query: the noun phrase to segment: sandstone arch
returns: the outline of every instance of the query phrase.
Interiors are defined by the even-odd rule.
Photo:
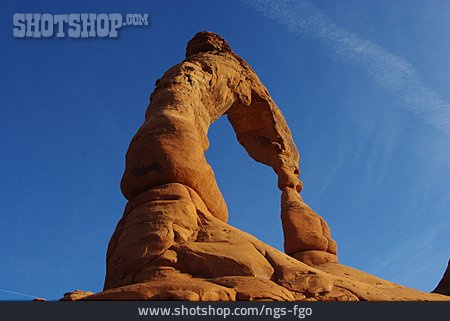
[[[281,207],[286,253],[309,264],[336,262],[336,244],[331,238],[329,228],[325,221],[304,203],[299,194],[303,186],[299,178],[299,155],[284,117],[255,73],[247,63],[232,51],[224,39],[210,32],[200,32],[189,41],[186,51],[186,59],[168,70],[157,82],[145,115],[145,121],[131,141],[126,157],[126,166],[121,185],[122,192],[129,201],[123,217],[119,223],[109,245],[107,257],[107,271],[105,289],[144,280],[155,272],[156,267],[174,267],[179,260],[180,251],[173,253],[173,244],[203,239],[199,232],[199,223],[195,216],[199,212],[226,222],[228,217],[227,207],[215,179],[213,171],[207,162],[204,154],[209,144],[207,136],[209,126],[222,115],[226,114],[236,134],[238,140],[252,158],[273,168],[278,177],[278,187],[282,192]],[[262,273],[270,273],[271,269],[266,267]]]
[[[297,300],[320,301],[346,301],[369,300],[376,301],[449,300],[449,296],[422,292],[395,284],[338,263],[336,256],[336,245],[324,220],[303,202],[299,194],[302,185],[298,178],[298,153],[284,118],[266,90],[250,67],[232,51],[224,40],[214,33],[200,32],[188,43],[185,60],[167,71],[158,82],[147,111],[144,123],[131,142],[127,154],[126,167],[121,186],[128,203],[109,243],[104,291],[94,294],[80,290],[66,293],[61,300],[151,300],[230,301],[237,300],[292,301]],[[226,205],[215,182],[214,174],[204,158],[204,151],[208,148],[207,132],[209,125],[222,114],[227,114],[240,142],[253,158],[272,167],[279,177],[278,184],[281,191],[281,215],[285,240],[285,254],[250,235],[227,224]],[[446,293],[447,272],[435,292]]]

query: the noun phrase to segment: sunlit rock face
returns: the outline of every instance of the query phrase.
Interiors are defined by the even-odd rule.
[[[332,238],[327,223],[306,204],[299,195],[303,185],[299,179],[299,155],[284,117],[255,73],[247,63],[232,51],[224,39],[212,32],[199,32],[187,43],[185,60],[169,69],[157,82],[145,115],[145,120],[131,141],[126,156],[126,165],[121,184],[122,192],[128,200],[123,216],[119,222],[110,241],[107,254],[107,269],[103,293],[79,297],[84,300],[185,300],[198,301],[269,300],[282,301],[305,300],[439,300],[447,297],[406,288],[377,278],[338,263],[336,242]],[[209,144],[207,136],[209,125],[224,114],[233,126],[237,139],[252,158],[273,168],[278,177],[278,187],[281,191],[281,211],[286,253],[281,252],[246,233],[227,224],[228,211],[211,167],[207,162],[204,154]],[[247,213],[231,213],[231,215],[244,215]]]

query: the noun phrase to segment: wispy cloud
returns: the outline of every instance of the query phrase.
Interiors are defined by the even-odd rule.
[[[32,294],[27,294],[20,292],[9,290],[4,289],[0,289],[0,292],[4,292],[10,294],[21,296],[32,298],[38,298],[38,296],[30,295]]]
[[[372,41],[364,40],[354,33],[348,31],[336,24],[324,14],[311,2],[304,0],[281,0],[277,1],[267,0],[242,0],[270,18],[287,27],[289,31],[318,41],[330,49],[340,58],[360,66],[363,71],[380,87],[399,100],[401,106],[406,110],[412,112],[428,123],[447,134],[450,134],[450,103],[443,99],[423,82],[413,66],[400,57],[392,54]]]

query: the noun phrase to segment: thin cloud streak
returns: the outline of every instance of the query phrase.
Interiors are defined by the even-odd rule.
[[[32,294],[27,294],[20,292],[3,289],[0,289],[1,292],[3,292],[16,295],[27,297],[34,298],[38,298],[38,296],[30,295]]]
[[[340,58],[360,66],[377,85],[397,99],[403,108],[417,115],[424,121],[447,134],[450,134],[450,103],[443,99],[423,82],[413,66],[403,59],[390,53],[386,50],[373,42],[362,39],[357,35],[342,28],[337,25],[320,11],[313,3],[305,0],[282,0],[278,1],[264,0],[240,0],[250,5],[271,19],[287,27],[288,30],[296,34],[318,41],[330,49]]]

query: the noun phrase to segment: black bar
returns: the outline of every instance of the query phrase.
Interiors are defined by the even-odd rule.
[[[258,320],[372,320],[447,320],[450,315],[450,302],[350,302],[346,303],[338,302],[209,302],[151,301],[67,302],[25,302],[0,302],[0,320],[77,320],[95,320],[162,320]]]

